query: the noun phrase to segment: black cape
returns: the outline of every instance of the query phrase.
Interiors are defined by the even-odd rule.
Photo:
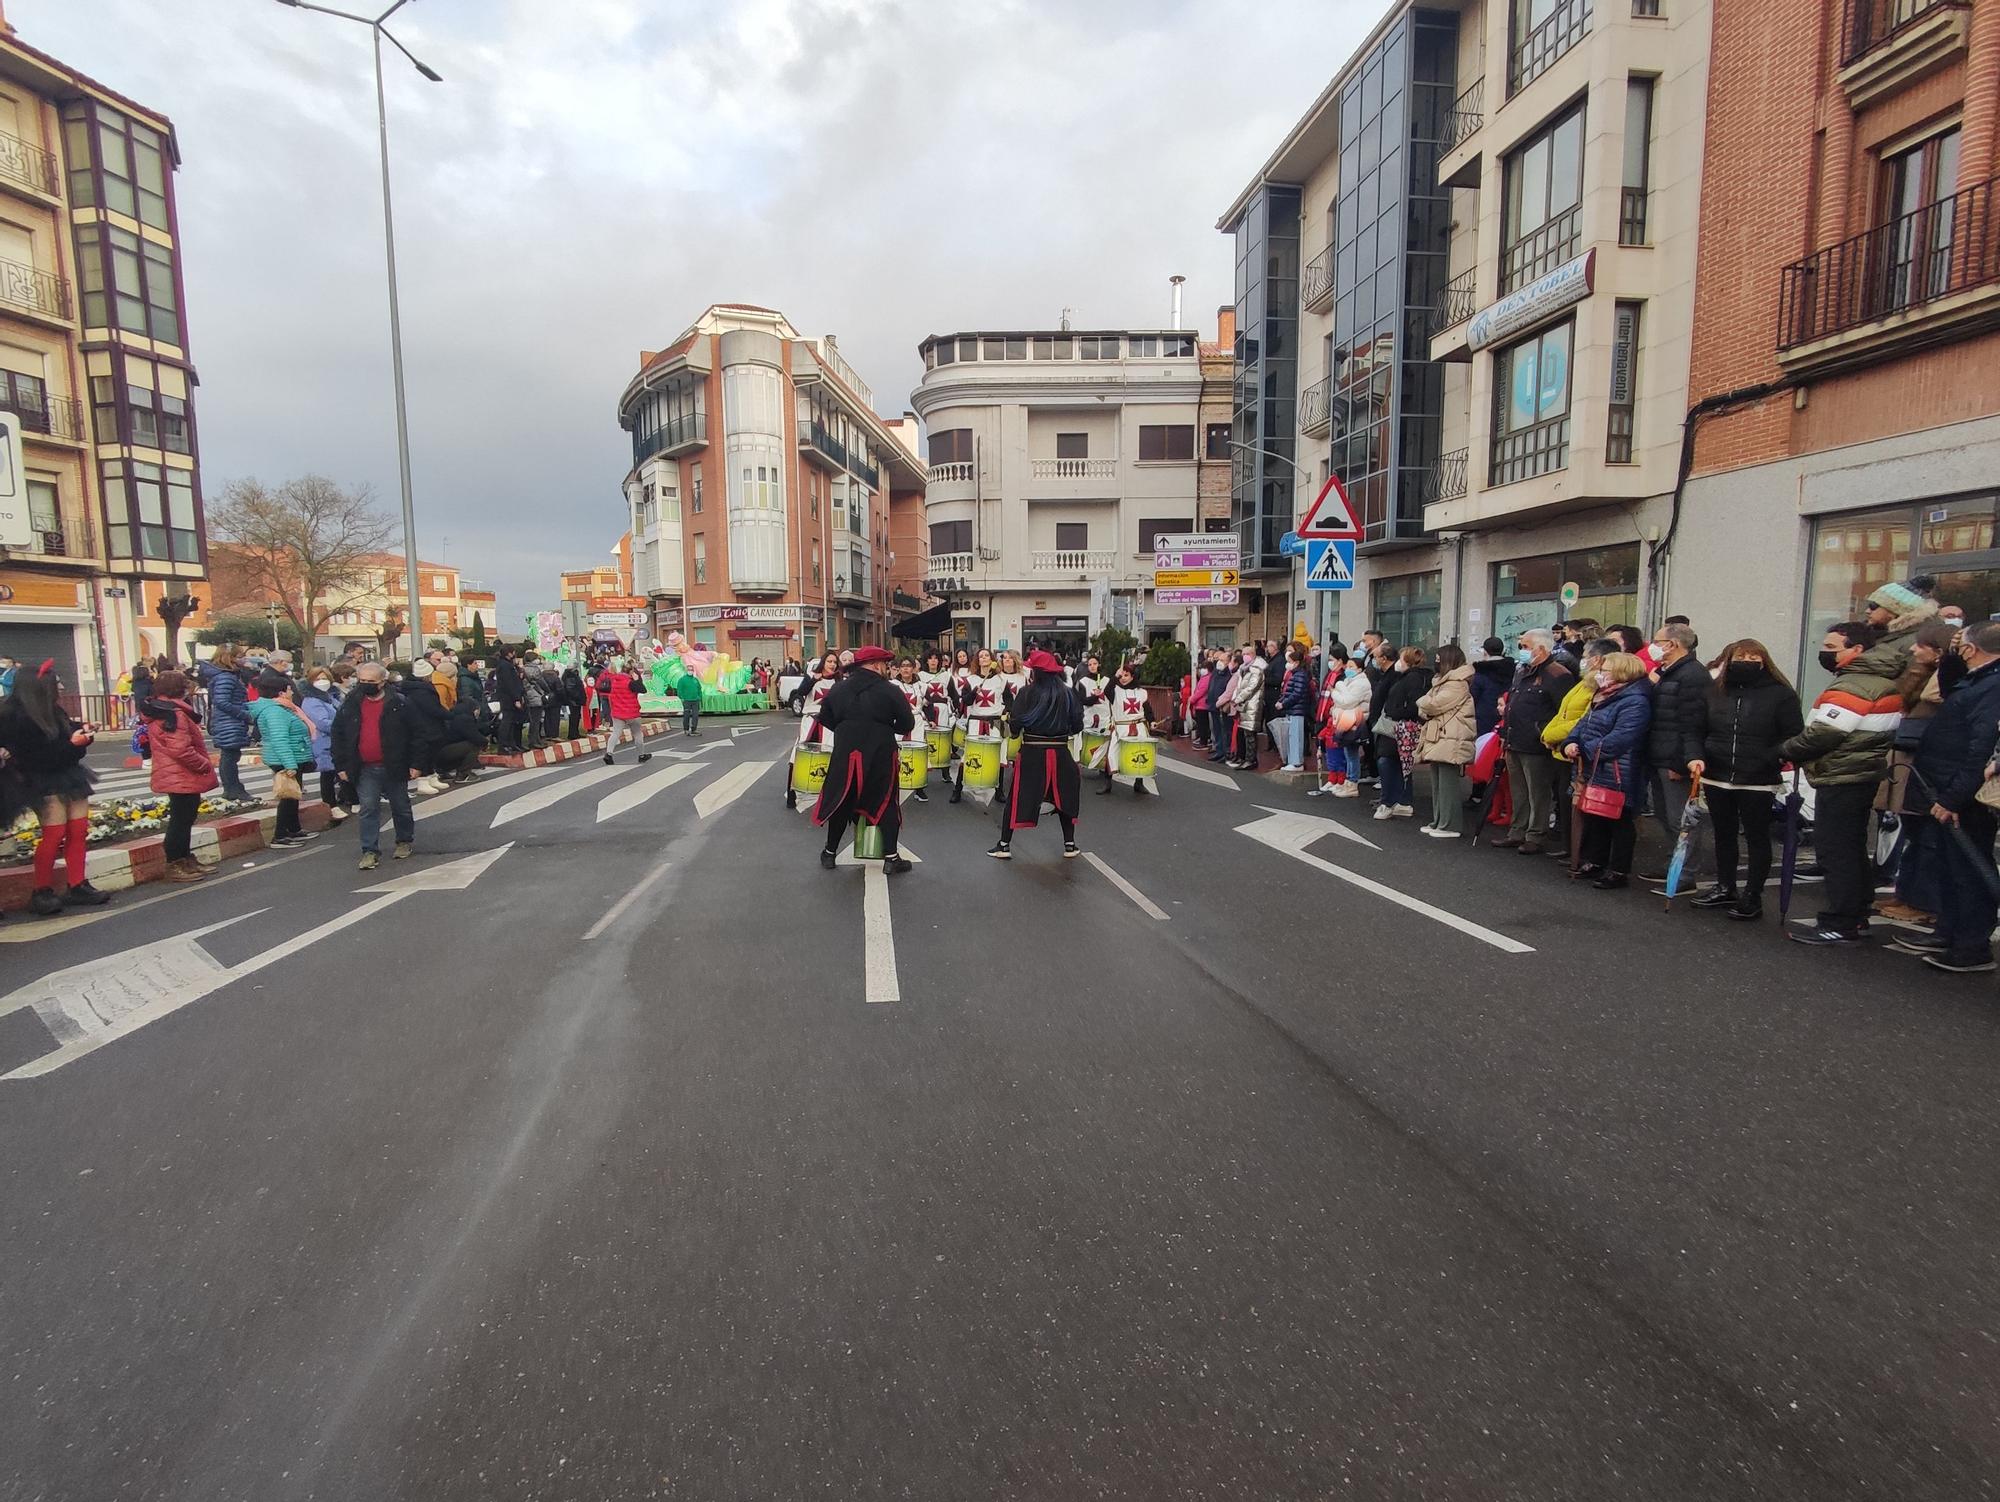
[[[818,717],[820,724],[833,730],[830,766],[813,814],[815,824],[824,825],[837,816],[878,824],[897,803],[897,741],[914,733],[915,719],[907,699],[899,688],[864,665],[850,668],[823,701]]]

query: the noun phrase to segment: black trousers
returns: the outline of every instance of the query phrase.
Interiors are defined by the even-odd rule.
[[[510,706],[503,706],[499,718],[498,743],[500,751],[504,753],[518,753],[521,749],[522,712]]]
[[[198,793],[171,793],[167,795],[169,809],[163,844],[163,854],[169,862],[188,858],[191,853],[191,831],[197,816],[202,795]]]
[[[273,835],[274,840],[295,836],[301,832],[300,815],[300,800],[293,798],[283,798],[276,801],[276,814]]]
[[[568,706],[567,715],[567,739],[573,740],[579,738],[582,709],[581,705],[573,703]]]
[[[476,762],[480,747],[469,741],[456,741],[446,743],[440,747],[435,756],[435,769],[438,774],[454,776],[468,769]]]
[[[901,820],[899,800],[893,796],[879,824],[883,838],[885,859],[897,854]],[[825,848],[829,851],[838,851],[849,827],[854,822],[852,813],[840,812],[830,817],[826,825],[826,839]]]
[[[1774,808],[1773,797],[1768,791],[1740,791],[1709,786],[1705,793],[1715,832],[1718,885],[1725,889],[1737,889],[1738,854],[1737,843],[1739,828],[1747,846],[1747,873],[1742,892],[1752,899],[1760,897],[1769,876],[1771,861],[1771,829]]]
[[[1967,839],[1961,841],[1950,830],[1941,828],[1942,906],[1935,932],[1949,943],[1948,957],[1960,962],[1989,960],[1992,956],[1991,939],[2000,905],[1995,896],[1994,843],[1997,823],[1991,810],[1973,801],[1960,816],[1960,826]]]
[[[1814,847],[1824,875],[1824,904],[1818,916],[1821,927],[1855,935],[1866,929],[1872,902],[1874,871],[1870,843],[1877,783],[1837,783],[1815,790],[1814,821]]]
[[[1579,845],[1583,864],[1602,867],[1614,874],[1629,874],[1637,831],[1637,815],[1628,801],[1626,812],[1616,820],[1594,815],[1581,815],[1584,821]]]

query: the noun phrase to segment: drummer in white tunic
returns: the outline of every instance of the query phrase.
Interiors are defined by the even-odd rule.
[[[962,702],[969,737],[995,738],[1000,735],[1005,706],[1003,697],[1005,685],[991,656],[983,647],[977,655],[972,676],[964,683]],[[950,802],[956,803],[962,799],[964,786],[964,767],[962,756]],[[982,804],[990,802],[996,790],[991,788],[974,792]]]
[[[1107,696],[1111,740],[1106,744],[1100,796],[1113,791],[1114,780],[1131,782],[1135,796],[1154,794],[1156,790],[1148,787],[1144,778],[1128,778],[1114,773],[1120,741],[1153,739],[1146,718],[1146,691],[1137,683],[1134,668],[1128,663],[1120,666]]]
[[[797,809],[797,789],[791,785],[791,766],[796,763],[800,748],[830,749],[832,732],[820,724],[819,711],[827,695],[838,681],[840,669],[838,657],[829,651],[820,661],[813,679],[804,696],[797,739],[788,763],[786,808]]]
[[[925,722],[924,696],[916,661],[908,656],[897,659],[893,682],[909,704],[912,712],[915,738],[922,741]],[[920,785],[914,791],[914,796],[918,802],[928,802],[927,790]]]

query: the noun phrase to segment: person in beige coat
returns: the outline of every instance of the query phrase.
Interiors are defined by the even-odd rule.
[[[1437,672],[1430,689],[1416,703],[1422,722],[1416,761],[1432,769],[1432,806],[1430,822],[1422,832],[1436,838],[1459,838],[1464,832],[1465,768],[1474,758],[1476,735],[1475,707],[1470,685],[1473,674],[1461,649],[1454,644],[1445,644],[1436,653]]]
[[[1236,677],[1231,701],[1236,715],[1236,744],[1233,755],[1225,764],[1237,769],[1256,771],[1259,754],[1257,733],[1261,729],[1265,675],[1269,667],[1254,645],[1245,649],[1244,662]]]

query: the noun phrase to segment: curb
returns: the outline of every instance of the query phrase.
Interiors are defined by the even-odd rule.
[[[94,886],[111,893],[162,879],[166,862],[163,835],[149,835],[138,839],[89,849],[85,876]],[[267,847],[275,826],[275,807],[197,823],[191,832],[191,852],[207,866]],[[0,871],[0,913],[25,909],[35,887],[31,863]],[[300,804],[301,827],[318,831],[328,826],[327,806],[316,801]]]
[[[602,754],[610,735],[610,731],[597,731],[586,737],[558,742],[518,754],[482,753],[478,761],[480,766],[516,769],[547,766],[575,758]],[[671,728],[664,723],[644,722],[641,727],[642,736],[649,739],[669,734]]]

